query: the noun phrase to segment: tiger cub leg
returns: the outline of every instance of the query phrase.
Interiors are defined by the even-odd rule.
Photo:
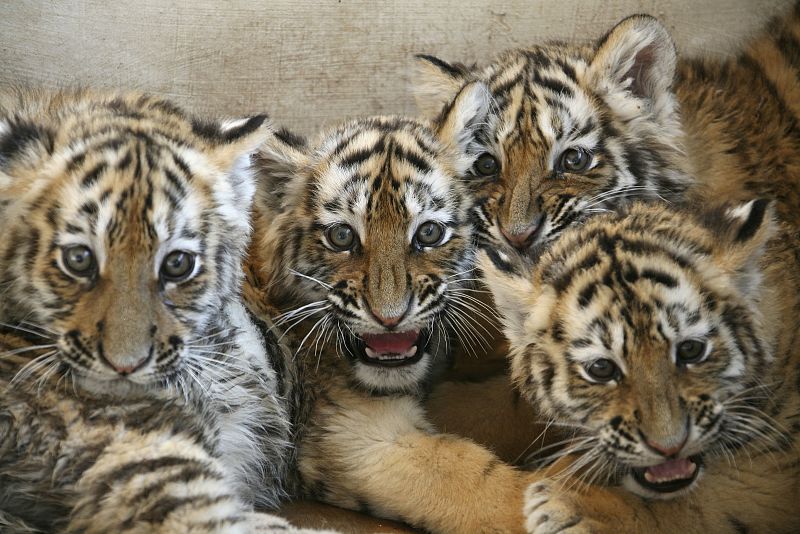
[[[501,461],[490,451],[467,439],[433,432],[416,400],[410,397],[365,397],[353,392],[339,392],[334,403],[318,407],[315,416],[316,425],[308,429],[299,451],[299,463],[302,476],[311,496],[330,503],[401,521],[434,532],[474,533],[481,532],[522,532],[524,523],[522,512],[524,489],[539,476],[519,471]]]
[[[302,532],[291,528],[284,519],[266,513],[256,513],[238,498],[221,464],[193,439],[158,432],[146,433],[125,431],[103,449],[96,460],[82,475],[75,487],[77,498],[64,533],[104,534],[109,532],[137,534],[142,533],[174,534],[191,533],[201,534],[220,533],[242,534],[283,532]]]

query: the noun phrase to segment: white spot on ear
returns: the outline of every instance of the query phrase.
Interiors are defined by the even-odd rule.
[[[729,208],[725,212],[727,216],[737,219],[746,220],[752,210],[753,205],[755,201],[753,200],[735,207]]]
[[[237,119],[231,119],[223,121],[220,125],[220,131],[225,132],[241,127],[251,119],[248,116],[247,118]]]

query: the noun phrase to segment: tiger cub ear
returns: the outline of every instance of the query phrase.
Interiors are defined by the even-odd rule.
[[[533,305],[537,297],[537,290],[531,278],[531,270],[521,257],[513,252],[499,249],[492,246],[480,247],[477,262],[483,281],[492,294],[495,306],[501,317],[504,333],[512,345],[525,345],[526,325],[534,308]]]
[[[7,117],[9,118],[0,118],[0,194],[4,190],[11,187],[14,181],[13,176],[13,170],[15,166],[25,167],[37,165],[45,156],[53,152],[53,133],[46,127],[26,120]]]
[[[589,80],[598,90],[601,95],[613,95],[622,92],[644,100],[650,104],[650,111],[658,118],[667,118],[664,114],[672,115],[675,105],[671,90],[676,70],[677,56],[674,42],[665,27],[655,18],[645,15],[634,15],[623,20],[610,31],[600,40],[588,71]]]
[[[723,209],[722,213],[708,214],[708,224],[719,239],[720,246],[715,250],[715,263],[732,275],[741,292],[748,296],[753,296],[759,291],[762,271],[760,261],[769,240],[775,234],[776,228],[773,203],[765,199],[759,199]]]
[[[304,180],[303,170],[309,165],[309,148],[306,139],[285,129],[281,129],[276,131],[260,148],[254,156],[254,162],[259,174],[258,187],[258,201],[261,208],[271,212],[280,212],[289,204],[294,196],[293,190],[301,187]]]
[[[191,122],[193,133],[206,142],[205,154],[214,165],[224,171],[236,197],[234,201],[237,205],[250,206],[253,200],[256,188],[256,182],[252,168],[251,157],[269,137],[272,131],[267,115],[261,114],[246,118],[224,121],[206,121],[195,119]]]
[[[413,74],[412,91],[418,108],[421,114],[429,119],[434,119],[439,116],[445,106],[451,102],[461,89],[471,78],[471,73],[469,68],[462,64],[458,63],[451,64],[431,55],[420,54],[416,56],[415,70]]]
[[[456,172],[460,175],[465,174],[473,165],[475,157],[481,152],[477,139],[478,131],[486,125],[490,107],[491,95],[487,86],[481,82],[472,82],[464,86],[444,112],[437,122],[437,132],[441,141],[452,148],[457,153]]]

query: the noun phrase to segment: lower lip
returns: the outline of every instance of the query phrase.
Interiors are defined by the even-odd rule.
[[[355,350],[361,362],[367,365],[378,367],[385,367],[392,368],[405,366],[414,364],[420,361],[424,353],[424,348],[420,347],[420,342],[423,338],[424,333],[421,333],[416,343],[402,354],[388,354],[379,356],[363,344]],[[369,353],[376,354],[373,356]]]
[[[646,479],[645,474],[645,469],[640,468],[634,469],[633,477],[640,486],[651,491],[667,495],[671,493],[675,493],[688,488],[692,486],[697,479],[702,468],[702,460],[700,456],[688,458],[695,466],[694,472],[689,477],[661,482],[651,482]]]

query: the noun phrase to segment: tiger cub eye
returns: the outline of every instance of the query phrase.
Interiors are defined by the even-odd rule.
[[[164,260],[161,267],[161,275],[164,280],[175,282],[179,282],[187,279],[193,273],[195,264],[195,255],[189,252],[177,250],[167,255]]]
[[[679,343],[676,348],[676,359],[677,363],[682,364],[698,363],[704,358],[706,351],[706,343],[701,340],[693,339],[688,339]]]
[[[619,369],[615,363],[611,360],[606,358],[600,358],[587,366],[586,371],[592,379],[598,382],[608,382],[616,379],[619,373]]]
[[[473,167],[476,174],[486,177],[494,175],[498,173],[500,169],[499,163],[495,157],[488,153],[482,153],[477,159]]]
[[[593,160],[592,155],[585,149],[580,147],[568,148],[563,152],[560,158],[560,167],[563,172],[578,173],[586,171],[590,166]]]
[[[65,267],[72,275],[79,277],[88,277],[92,275],[96,266],[94,255],[91,249],[84,245],[73,245],[62,249],[62,260]]]
[[[355,239],[356,235],[354,230],[348,224],[336,224],[327,229],[325,235],[330,245],[337,251],[346,251],[352,249],[355,244]]]
[[[428,221],[419,226],[415,235],[415,239],[418,245],[430,247],[438,245],[442,240],[445,234],[445,229],[440,223],[432,221]]]

